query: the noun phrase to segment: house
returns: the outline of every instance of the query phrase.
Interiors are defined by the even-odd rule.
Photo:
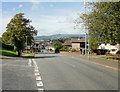
[[[98,49],[101,49],[106,50],[110,53],[112,54],[116,54],[120,49],[120,44],[111,45],[109,44],[103,44],[99,45]]]
[[[72,47],[72,41],[70,40],[66,40],[68,41],[65,41],[63,45],[64,45],[68,48],[66,49],[71,49]]]
[[[54,51],[55,49],[53,45],[47,45],[45,48],[45,49],[50,51]]]
[[[71,40],[72,42],[72,49],[81,50],[81,51],[85,50],[85,39],[73,39]],[[88,45],[88,41],[87,39],[87,43]],[[87,47],[88,49],[88,46]]]

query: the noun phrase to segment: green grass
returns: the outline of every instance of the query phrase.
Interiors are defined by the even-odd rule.
[[[14,57],[18,55],[18,53],[13,51],[2,49],[0,49],[0,54],[4,56],[9,56]]]
[[[0,49],[0,55],[6,56],[15,57],[18,55],[18,52],[12,51],[10,50]],[[22,55],[27,54],[26,52],[23,52]],[[35,55],[29,54],[31,55],[27,57],[31,57]]]
[[[120,60],[120,58],[114,57],[102,56],[100,58],[110,59],[115,60]]]
[[[35,54],[33,53],[28,56],[25,57],[29,58],[34,58]]]
[[[22,55],[28,54],[27,53],[27,52],[23,52]]]

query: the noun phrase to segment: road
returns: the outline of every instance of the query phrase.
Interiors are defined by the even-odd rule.
[[[45,53],[39,53],[35,55],[35,58],[31,59],[23,59],[25,58],[19,59],[19,58],[14,60],[6,59],[2,60],[2,89],[5,90],[117,90],[118,88],[118,72],[117,67],[118,69],[118,64],[117,62],[109,61],[102,59],[90,58],[90,60],[86,57],[75,54],[63,54]]]

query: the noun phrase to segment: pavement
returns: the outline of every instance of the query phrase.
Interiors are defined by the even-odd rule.
[[[2,66],[2,89],[5,90],[28,90],[24,92],[26,92],[32,90],[42,91],[45,90],[117,90],[118,88],[118,62],[114,62],[104,59],[100,59],[92,57],[88,58],[85,56],[81,56],[77,54],[64,54],[44,53],[37,53],[36,55],[35,53],[35,58],[31,59],[25,58],[16,58],[6,59],[2,59],[0,69]]]

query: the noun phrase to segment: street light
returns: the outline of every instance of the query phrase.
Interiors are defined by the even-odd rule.
[[[26,37],[26,54],[27,52],[27,35]]]
[[[88,34],[88,38],[89,36],[89,30],[87,34],[87,32],[85,32],[85,56],[87,53],[87,37],[86,37]],[[88,58],[90,53],[89,52],[90,52],[89,43],[89,38],[88,39]],[[84,0],[84,5],[85,13],[86,15],[86,0]],[[86,29],[86,27],[84,28]],[[86,31],[87,30],[85,30],[85,31]]]
[[[86,53],[87,45],[87,37],[86,36],[87,34],[85,29],[85,56],[87,52]],[[86,14],[86,0],[84,0],[84,7],[85,11],[84,14]],[[83,28],[86,29],[86,28],[87,27]]]

